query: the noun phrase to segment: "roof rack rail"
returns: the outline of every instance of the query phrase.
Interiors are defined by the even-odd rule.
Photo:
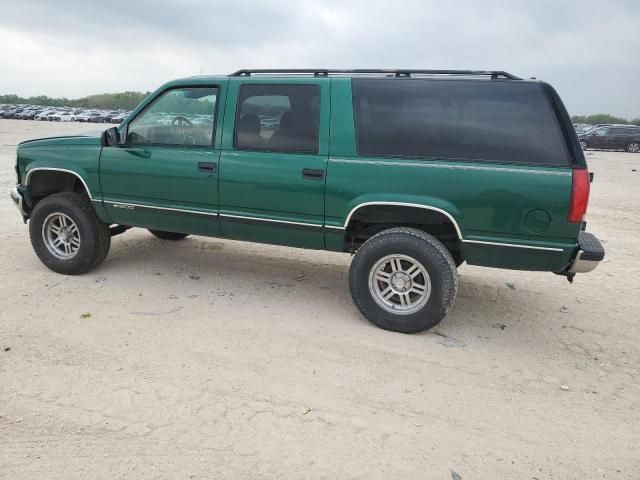
[[[358,75],[377,74],[392,75],[396,77],[410,77],[413,75],[440,75],[463,76],[490,76],[491,79],[503,78],[513,80],[521,80],[521,78],[504,71],[470,70],[441,70],[419,69],[242,69],[228,75],[232,77],[275,74],[275,75],[296,74],[308,74],[317,77],[326,77],[330,75]]]

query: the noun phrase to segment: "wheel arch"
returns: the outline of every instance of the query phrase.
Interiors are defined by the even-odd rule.
[[[351,208],[344,222],[344,251],[354,251],[372,236],[386,229],[397,227],[414,227],[432,235],[440,240],[454,256],[460,256],[463,235],[459,220],[452,212],[453,208],[449,209],[430,204],[407,201],[373,200],[359,203]]]
[[[54,167],[35,167],[28,170],[26,174],[24,186],[29,188],[31,194],[33,195],[33,190],[40,191],[46,191],[46,186],[41,184],[46,180],[53,180],[50,193],[57,193],[64,190],[59,190],[60,185],[68,185],[71,178],[74,186],[78,182],[91,200],[93,199],[92,193],[83,177],[77,172],[72,170]]]
[[[458,222],[454,216],[448,211],[442,208],[431,205],[401,201],[388,201],[377,200],[373,201],[369,201],[358,204],[351,209],[346,218],[343,226],[346,230],[350,223],[359,210],[364,208],[377,206],[380,207],[394,207],[426,210],[438,213],[442,215],[448,219],[454,227],[459,240],[462,240],[462,232]]]

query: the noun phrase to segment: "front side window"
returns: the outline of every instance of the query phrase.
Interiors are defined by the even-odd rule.
[[[241,85],[236,116],[235,149],[303,153],[318,153],[320,108],[320,90],[318,85]]]
[[[133,144],[149,144],[183,146],[212,146],[218,89],[214,87],[195,87],[191,88],[177,88],[165,92],[129,124],[127,131],[126,142]]]
[[[600,128],[593,131],[592,134],[596,136],[604,136],[608,134],[608,129],[606,128]]]
[[[359,155],[376,156],[394,156],[470,160],[568,166],[569,160],[560,129],[543,91],[538,84],[484,81],[405,79],[353,79],[352,84],[357,146]]]

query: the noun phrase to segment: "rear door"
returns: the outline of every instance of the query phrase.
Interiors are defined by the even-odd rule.
[[[608,143],[609,127],[600,127],[591,132],[589,142],[591,147],[598,148],[607,148]]]
[[[621,149],[625,148],[626,144],[627,134],[628,129],[624,127],[612,127],[609,131],[609,148],[616,149]]]
[[[105,205],[114,223],[144,227],[154,229],[208,235],[219,235],[217,215],[218,200],[217,177],[219,150],[216,146],[216,121],[222,95],[222,85],[197,85],[170,88],[160,94],[126,126],[126,139],[124,145],[106,147],[101,151],[100,176]]]
[[[220,159],[219,190],[221,227],[224,236],[246,240],[314,248],[324,248],[323,232],[325,179],[328,153],[329,99],[330,80],[326,78],[270,79],[235,78],[230,80],[223,146]]]

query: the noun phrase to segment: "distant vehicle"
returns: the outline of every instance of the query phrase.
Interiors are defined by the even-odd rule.
[[[110,123],[119,124],[123,122],[128,116],[131,112],[126,112],[118,114],[110,119]]]
[[[14,119],[17,114],[22,112],[25,109],[23,108],[18,107],[8,111],[6,115],[3,116],[3,118]]]
[[[76,121],[76,117],[73,113],[67,112],[63,112],[65,113],[60,114],[60,121],[67,122],[74,122]]]
[[[51,121],[60,121],[60,112],[56,111],[55,111],[48,113],[45,118],[46,120]]]
[[[54,113],[54,111],[48,109],[40,112],[35,116],[35,120],[48,120],[48,117],[49,115]]]
[[[574,124],[575,129],[578,134],[584,133],[594,128],[594,126],[589,124]]]
[[[625,150],[632,153],[636,153],[640,152],[640,126],[622,125],[605,125],[594,128],[578,136],[583,150],[591,148],[595,149],[612,150]]]
[[[77,116],[77,121],[82,122],[86,122],[97,123],[98,119],[102,116],[99,112],[92,111],[88,111],[81,114]]]

